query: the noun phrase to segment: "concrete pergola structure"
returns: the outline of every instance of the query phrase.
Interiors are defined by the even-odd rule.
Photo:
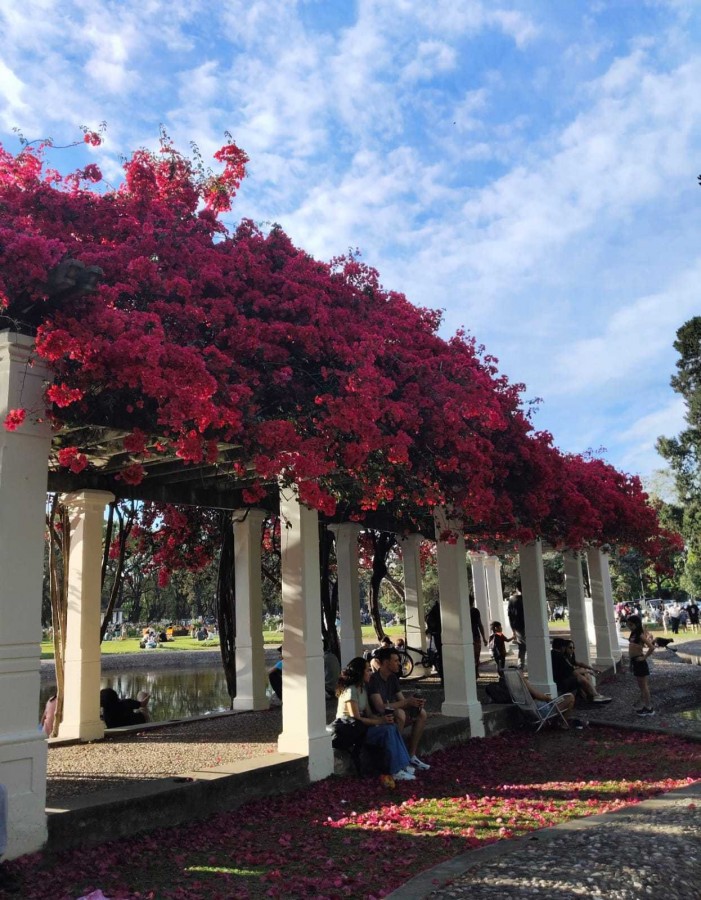
[[[46,841],[46,740],[37,727],[40,669],[42,567],[48,466],[52,435],[44,415],[43,391],[51,375],[39,360],[32,359],[33,339],[10,331],[0,333],[0,420],[13,408],[29,410],[26,423],[16,431],[0,430],[0,781],[8,787],[10,818],[10,858],[39,849]],[[299,504],[294,487],[280,487],[282,574],[284,669],[283,725],[278,744],[279,752],[306,756],[312,781],[333,774],[333,755],[326,727],[320,616],[318,513]],[[104,735],[99,715],[101,542],[105,506],[113,499],[118,483],[106,475],[64,491],[63,502],[70,509],[71,532],[64,716],[60,736],[91,741]],[[476,690],[469,608],[468,558],[463,535],[455,531],[449,541],[441,539],[450,523],[441,509],[435,515],[445,683],[444,715],[469,718],[472,736],[484,736],[482,709]],[[237,710],[262,709],[266,704],[262,627],[260,532],[266,512],[234,504],[235,560],[237,639]],[[541,543],[537,542],[519,548],[531,682],[541,690],[554,691],[550,659]],[[358,597],[358,524],[332,523],[335,533],[343,663],[362,651]],[[592,594],[596,665],[612,666],[621,658],[615,634],[608,557],[600,549],[590,549],[586,554]],[[194,494],[181,465],[161,464],[147,499],[222,507],[220,495],[207,492],[217,480],[216,468],[198,472],[199,493]],[[425,647],[419,555],[420,534],[398,536],[404,559],[407,629],[414,646]],[[505,617],[498,558],[474,551],[469,554],[476,601],[485,622]],[[580,656],[590,653],[580,553],[565,553],[566,586],[573,633]],[[51,487],[60,490],[59,478]]]

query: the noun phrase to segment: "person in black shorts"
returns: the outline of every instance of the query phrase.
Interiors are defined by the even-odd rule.
[[[631,671],[638,683],[642,706],[635,711],[640,716],[651,716],[656,713],[651,704],[649,685],[649,677],[650,671],[647,659],[655,650],[654,640],[650,634],[644,627],[641,617],[636,614],[628,617],[627,623],[631,630],[629,638],[629,655]]]

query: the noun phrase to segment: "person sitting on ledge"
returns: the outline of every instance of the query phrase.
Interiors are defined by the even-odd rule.
[[[143,705],[139,700],[130,698],[121,699],[113,688],[105,688],[100,691],[100,705],[102,709],[102,717],[107,728],[113,728],[145,723],[147,720]]]
[[[560,693],[570,692],[576,695],[578,694],[590,702],[602,704],[611,702],[612,698],[599,694],[594,686],[591,677],[593,670],[589,667],[578,663],[574,658],[574,644],[570,641],[560,638],[554,638],[552,642],[551,658],[552,662],[553,677]]]
[[[414,695],[406,697],[401,689],[398,674],[400,670],[400,657],[395,648],[383,648],[376,653],[380,668],[372,674],[368,687],[371,705],[376,713],[381,714],[391,708],[394,713],[400,733],[408,725],[412,725],[408,745],[411,765],[420,770],[425,770],[431,767],[417,756],[418,746],[425,727],[427,716],[425,709],[425,700]]]

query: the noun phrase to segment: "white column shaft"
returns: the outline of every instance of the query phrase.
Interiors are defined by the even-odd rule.
[[[68,509],[70,521],[70,550],[68,576],[68,602],[66,628],[65,683],[63,717],[59,730],[59,737],[88,741],[100,738],[104,735],[104,725],[99,716],[100,706],[99,697],[101,674],[100,628],[101,624],[101,569],[102,563],[104,514],[106,505],[114,499],[113,495],[104,491],[87,490],[65,495],[60,500]]]
[[[484,736],[485,732],[481,705],[477,696],[469,602],[469,593],[464,540],[461,534],[456,535],[455,543],[439,540],[444,528],[438,519],[436,526],[440,602],[442,630],[442,651],[445,699],[442,706],[442,713],[448,716],[469,717],[471,737]]]
[[[557,692],[552,673],[552,669],[548,625],[548,615],[542,557],[542,548],[539,540],[519,547],[520,569],[526,633],[528,680],[533,687],[542,692],[555,696]]]
[[[508,627],[508,619],[505,619],[505,609],[501,577],[501,563],[497,556],[487,556],[485,560],[486,579],[490,621],[500,621],[504,627]]]
[[[265,660],[262,627],[261,540],[261,531],[266,512],[256,509],[241,509],[234,512],[234,559],[236,602],[236,696],[234,702],[234,710],[258,710],[267,708]]]
[[[339,616],[341,621],[340,638],[341,665],[346,666],[350,660],[362,654],[362,636],[360,614],[358,543],[359,526],[354,523],[345,523],[331,526],[335,534],[335,550],[337,565]]]
[[[486,572],[485,563],[487,554],[479,552],[470,552],[469,555],[471,565],[474,597],[476,607],[479,611],[486,636],[489,634],[490,614],[487,591]]]
[[[44,415],[43,389],[49,377],[47,369],[38,361],[29,366],[33,345],[31,338],[4,331],[0,336],[0,782],[8,789],[9,839],[6,854],[9,858],[39,850],[47,837],[45,809],[47,748],[43,733],[37,731],[40,679],[41,612],[47,473],[51,433]],[[9,431],[2,425],[10,409],[27,410],[25,422],[15,431]]]
[[[309,756],[310,780],[321,780],[333,773],[333,756],[330,736],[326,731],[326,715],[324,667],[321,634],[321,615],[318,512],[299,505],[295,488],[280,488],[283,625],[283,728],[278,740],[278,751]]]
[[[575,646],[576,658],[587,665],[591,665],[590,642],[587,628],[584,592],[584,586],[581,555],[577,552],[568,551],[563,554],[566,591],[567,599],[571,638]]]
[[[592,606],[594,626],[595,654],[595,665],[606,668],[613,667],[620,659],[620,652],[614,626],[614,614],[607,557],[596,547],[587,549],[587,559],[592,599]]]
[[[422,579],[420,560],[420,545],[422,539],[420,535],[411,535],[407,536],[398,536],[402,552],[404,577],[406,628],[408,645],[424,651],[427,644],[425,630]]]

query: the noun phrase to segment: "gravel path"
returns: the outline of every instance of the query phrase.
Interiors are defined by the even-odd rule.
[[[550,828],[550,834],[535,835],[526,841],[504,843],[503,851],[476,865],[478,854],[472,854],[473,862],[466,871],[443,889],[426,894],[400,889],[395,896],[408,900],[418,896],[436,898],[482,898],[492,900],[531,898],[535,897],[550,900],[568,900],[579,897],[597,897],[609,900],[638,900],[647,896],[669,900],[698,900],[701,896],[701,804],[701,791],[670,794],[614,814],[597,817],[583,827]]]
[[[701,781],[687,788],[614,813],[579,820],[515,841],[506,841],[463,856],[429,870],[391,895],[396,900],[467,898],[569,900],[580,897],[600,897],[609,900],[639,900],[648,896],[668,900],[701,900]],[[701,658],[701,640],[680,645],[679,654],[669,650],[655,652],[651,669],[651,694],[658,715],[642,719],[633,712],[638,700],[637,684],[625,665],[622,673],[599,686],[602,692],[613,697],[612,703],[578,708],[577,715],[594,723],[672,732],[701,740],[701,666],[684,662],[684,657]],[[696,709],[697,717],[683,712]]]

